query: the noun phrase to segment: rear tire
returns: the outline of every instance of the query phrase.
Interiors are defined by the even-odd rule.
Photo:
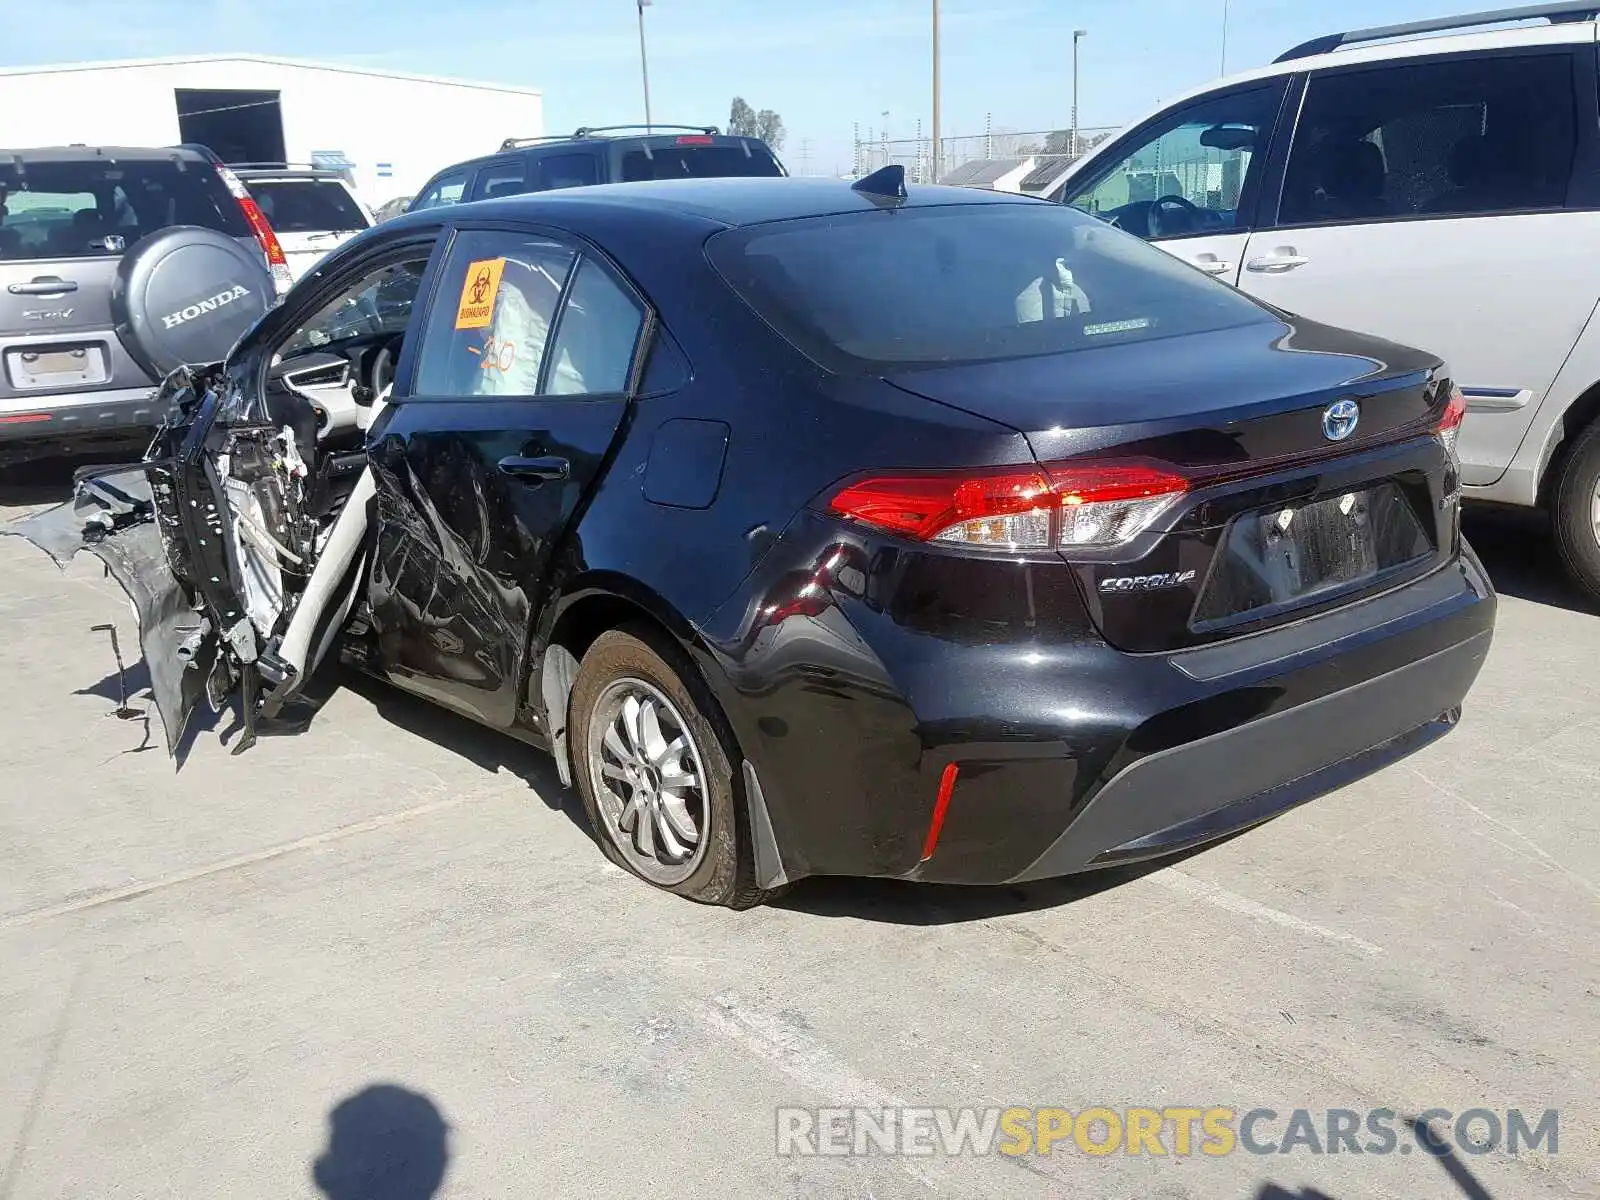
[[[569,701],[569,745],[578,791],[601,848],[613,862],[661,889],[703,903],[745,910],[778,894],[757,886],[742,779],[733,767],[742,759],[715,702],[687,655],[648,628],[632,627],[604,632],[583,656]]]
[[[1600,422],[1584,429],[1564,458],[1552,500],[1552,521],[1557,546],[1567,574],[1594,601],[1600,604]]]

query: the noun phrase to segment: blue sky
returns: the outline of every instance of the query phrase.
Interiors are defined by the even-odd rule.
[[[549,129],[643,119],[634,0],[77,0],[0,0],[0,65],[240,51],[338,61],[542,88]],[[657,0],[646,12],[654,116],[657,120],[725,123],[732,95],[781,113],[790,133],[784,157],[798,170],[806,139],[813,171],[849,167],[852,122],[879,128],[886,110],[892,137],[909,137],[931,111],[929,0]],[[1162,99],[1216,77],[1221,63],[1223,0],[944,0],[944,134],[980,134],[990,112],[996,126],[1025,131],[1067,126],[1070,113],[1072,28],[1090,31],[1082,47],[1080,101],[1083,126],[1124,124]],[[1299,40],[1332,30],[1412,19],[1483,5],[1464,0],[1230,0],[1228,69],[1260,65]]]

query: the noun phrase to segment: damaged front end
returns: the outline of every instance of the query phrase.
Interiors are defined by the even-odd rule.
[[[234,754],[253,745],[260,720],[276,717],[297,695],[350,616],[366,560],[367,509],[373,490],[361,454],[318,455],[314,439],[289,421],[277,423],[231,387],[221,365],[181,368],[165,380],[157,401],[168,417],[139,465],[78,471],[72,500],[4,529],[43,548],[62,566],[84,548],[98,557],[132,600],[156,706],[174,755],[202,694],[219,713],[238,694],[242,729]]]

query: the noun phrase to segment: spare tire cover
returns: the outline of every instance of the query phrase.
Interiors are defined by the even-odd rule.
[[[216,231],[196,226],[174,226],[142,239],[123,255],[113,286],[110,306],[119,337],[131,356],[158,381],[181,365],[217,362],[224,359],[242,334],[276,303],[274,283],[259,249]]]

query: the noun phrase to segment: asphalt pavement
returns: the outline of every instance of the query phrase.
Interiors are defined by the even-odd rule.
[[[125,599],[87,555],[65,572],[16,538],[0,544],[0,1200],[70,1197],[696,1197],[1131,1197],[1178,1200],[1518,1199],[1600,1193],[1600,621],[1560,580],[1550,543],[1534,521],[1476,517],[1468,528],[1503,593],[1495,647],[1456,732],[1407,762],[1182,862],[1106,877],[982,891],[812,879],[775,906],[735,915],[661,895],[606,863],[546,757],[378,684],[338,672],[311,728],[233,757],[227,719],[201,732],[177,771],[144,700],[135,626]],[[821,1154],[838,1119],[820,1106],[877,1112],[913,1108],[1136,1109],[1260,1110],[1251,1141],[1226,1154],[1092,1153],[1065,1135],[1049,1154]],[[1529,1149],[1424,1153],[1403,1122],[1434,1110],[1557,1115],[1558,1136]],[[1327,1137],[1328,1112],[1392,1111],[1400,1134],[1388,1154]],[[0,486],[0,520],[63,496],[60,470]],[[109,637],[93,625],[118,627],[133,695],[122,716]],[[1300,1108],[1318,1137],[1289,1137]]]

